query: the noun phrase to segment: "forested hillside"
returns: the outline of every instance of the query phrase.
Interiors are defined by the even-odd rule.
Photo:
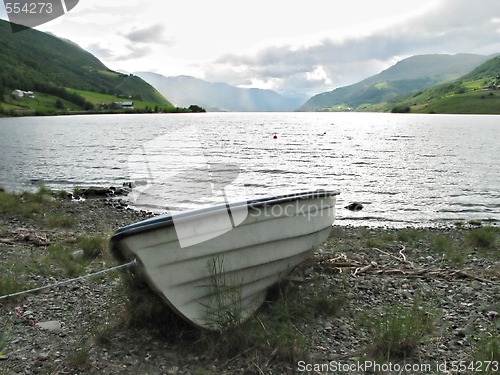
[[[9,22],[0,19],[0,101],[5,109],[28,108],[38,111],[61,108],[70,108],[76,110],[93,110],[104,101],[110,105],[119,100],[133,101],[136,108],[147,106],[168,109],[174,107],[152,87],[137,76],[118,73],[109,69],[94,56],[73,43],[33,29],[13,33]],[[12,90],[33,91],[35,101],[15,101],[11,96]]]
[[[500,114],[500,55],[487,61],[474,69],[469,73],[452,82],[434,86],[418,92],[414,94],[401,97],[392,104],[392,112],[442,113],[475,114]]]

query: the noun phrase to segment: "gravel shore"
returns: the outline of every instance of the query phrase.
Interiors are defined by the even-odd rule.
[[[181,323],[170,326],[155,327],[144,315],[144,326],[123,324],[127,313],[127,294],[119,271],[8,299],[0,299],[0,374],[308,374],[331,373],[477,373],[477,368],[493,374],[498,368],[500,337],[500,273],[498,228],[484,231],[478,223],[464,223],[437,229],[344,227],[335,225],[329,238],[316,252],[313,258],[294,271],[286,281],[286,289],[291,290],[288,303],[305,304],[320,297],[328,303],[306,319],[295,320],[291,331],[302,339],[301,350],[285,351],[278,347],[260,351],[258,357],[252,348],[240,348],[233,354],[210,349],[213,345],[204,335]],[[51,211],[27,215],[0,211],[0,245],[1,295],[14,292],[16,288],[37,287],[117,265],[105,250],[90,255],[80,239],[97,238],[107,240],[118,227],[146,218],[149,214],[128,209],[120,201],[100,198],[77,201],[48,195],[45,200]],[[411,342],[401,342],[388,346],[398,330],[415,332]],[[386,329],[391,321],[396,328],[388,333]]]

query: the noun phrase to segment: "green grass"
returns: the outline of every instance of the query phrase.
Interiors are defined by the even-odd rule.
[[[146,101],[138,99],[133,99],[121,98],[115,95],[104,94],[90,91],[73,89],[68,89],[68,91],[77,93],[85,98],[89,102],[93,104],[98,107],[102,104],[108,104],[116,102],[131,101],[134,103],[134,108],[140,110],[144,110],[147,108],[153,109],[158,106],[161,109],[165,109],[169,108],[168,103],[166,102],[162,104],[150,101]]]
[[[73,228],[76,223],[75,219],[69,215],[61,214],[55,212],[60,206],[60,201],[57,199],[63,199],[64,193],[55,193],[41,186],[37,192],[23,192],[18,194],[0,191],[0,214],[15,216],[17,215],[26,218],[35,219],[36,222],[50,229],[59,228]]]
[[[377,89],[386,89],[390,87],[389,83],[385,81],[384,82],[380,82],[374,85]]]
[[[2,352],[5,348],[6,348],[9,340],[10,334],[10,329],[8,328],[3,328],[0,332],[0,356]]]
[[[8,112],[12,110],[19,111],[28,110],[46,114],[53,114],[70,111],[81,111],[82,108],[71,102],[59,98],[55,96],[39,92],[37,92],[34,98],[25,98],[13,99],[9,97],[6,97],[6,102],[2,103],[5,112]],[[59,99],[62,104],[63,109],[57,109],[55,104]]]
[[[479,251],[482,255],[495,257],[499,257],[499,246],[500,228],[487,226],[482,226],[476,228],[464,229],[460,237],[456,239],[452,239],[440,233],[429,232],[428,239],[430,245],[430,249],[443,256],[443,258],[456,264],[464,264],[467,257],[475,251]]]
[[[76,222],[76,221],[72,216],[55,214],[56,213],[50,213],[46,215],[45,220],[48,228],[70,228],[75,226]]]
[[[83,347],[80,347],[75,350],[70,352],[67,358],[66,359],[66,363],[71,366],[74,366],[80,368],[85,368],[89,366],[90,364],[90,357],[87,349]]]
[[[134,274],[128,272],[123,274],[123,291],[126,295],[127,304],[123,320],[124,326],[133,327],[152,328],[164,339],[187,353],[229,362],[236,357],[250,358],[257,366],[275,356],[288,363],[307,358],[309,348],[312,344],[313,337],[303,332],[303,328],[314,323],[318,316],[326,317],[337,315],[345,302],[345,298],[319,288],[316,295],[308,301],[300,297],[299,290],[292,284],[286,282],[271,289],[263,306],[254,314],[242,322],[237,315],[228,320],[226,315],[219,316],[220,321],[216,322],[223,330],[207,330],[195,327],[180,318],[169,309],[163,300],[159,297]],[[223,283],[222,285],[222,298],[226,297]],[[221,263],[216,263],[215,268],[219,267]],[[236,297],[231,292],[231,298]],[[217,288],[221,287],[218,283]]]
[[[310,303],[312,309],[314,314],[325,316],[335,316],[339,314],[341,310],[347,302],[344,296],[340,295],[332,295],[328,293],[323,294],[314,296]]]
[[[22,110],[23,108],[27,108],[27,106],[23,106],[22,104],[24,103],[16,102],[4,102],[2,103],[1,103],[3,112],[4,111],[17,110]]]
[[[84,257],[88,259],[94,259],[102,256],[107,253],[108,249],[108,239],[104,237],[96,236],[82,236],[78,241],[75,246],[83,250]]]
[[[24,192],[20,194],[9,193],[4,191],[0,191],[0,214],[7,215],[19,215],[26,218],[32,218],[57,206],[58,202],[51,199],[51,192],[42,186],[36,193],[28,192]]]
[[[436,99],[429,103],[419,108],[413,107],[411,112],[422,113],[450,113],[473,114],[498,114],[500,111],[500,92],[496,90],[494,91],[489,91],[475,90],[477,91],[468,92],[461,94],[446,96]]]
[[[500,338],[497,336],[491,336],[489,337],[483,337],[479,339],[475,346],[474,356],[474,360],[479,361],[496,361],[500,364]]]
[[[224,259],[217,257],[208,262],[207,267],[210,275],[211,283],[210,302],[206,309],[212,313],[208,318],[210,325],[219,330],[226,330],[232,327],[240,324],[244,320],[245,316],[243,315],[244,311],[241,305],[241,286],[239,280],[232,280],[224,275]]]
[[[116,71],[102,70],[98,70],[98,72],[99,74],[113,78],[117,78],[119,77],[119,73],[115,72]]]
[[[454,243],[451,239],[439,233],[432,235],[430,239],[430,245],[431,249],[437,253],[442,255],[445,259],[450,261],[456,264],[462,264],[465,262],[466,256],[470,251],[466,248],[465,248],[458,243]]]
[[[75,277],[84,274],[88,266],[92,263],[94,259],[107,255],[107,245],[108,239],[103,237],[91,236],[82,236],[74,243],[69,244],[60,242],[49,245],[46,250],[46,255],[41,257],[40,261],[44,267],[47,263],[51,265],[51,269],[58,274],[62,273],[67,277]],[[82,256],[75,256],[75,252],[80,250],[83,251]]]
[[[484,250],[498,250],[499,241],[500,233],[500,228],[492,227],[486,227],[476,228],[472,229],[466,233],[465,238],[465,242],[470,246]],[[498,256],[498,251],[492,251],[491,254]]]
[[[20,273],[16,273],[15,271],[10,271],[2,270],[2,277],[0,280],[0,296],[3,296],[19,292],[19,291],[31,289],[34,285],[29,281],[25,280]]]
[[[402,231],[398,232],[397,237],[396,237],[398,241],[400,241],[408,243],[415,243],[421,239],[424,235],[425,231],[421,229],[409,228]]]
[[[376,238],[370,237],[365,240],[365,243],[366,247],[373,248],[377,248],[382,249],[386,247],[389,241],[386,241],[380,238]]]
[[[25,98],[13,99],[9,97],[6,98],[7,102],[1,104],[5,113],[12,110],[19,111],[27,110],[34,111],[41,114],[60,114],[85,111],[83,108],[73,103],[55,96],[37,92],[34,98]],[[164,100],[159,102],[148,101],[137,99],[131,99],[121,98],[115,95],[109,95],[91,91],[66,88],[68,92],[77,93],[91,103],[95,105],[97,112],[101,104],[110,104],[116,102],[129,101],[133,101],[135,110],[142,110],[158,108],[159,109],[171,109],[168,102]],[[56,108],[56,101],[60,101],[62,108]],[[119,108],[118,112],[125,112],[127,111]]]
[[[31,248],[29,254],[20,254],[18,260],[6,262],[0,262],[0,273],[2,276],[0,279],[0,295],[6,295],[41,286],[34,284],[31,278],[34,275],[43,277],[68,278],[79,276],[88,272],[90,267],[96,258],[102,258],[109,257],[107,250],[107,239],[103,237],[82,237],[74,243],[68,244],[64,242],[54,242],[45,248]],[[78,250],[83,250],[83,256],[74,256]]]
[[[196,343],[196,349],[200,352],[215,358],[223,358],[230,359],[237,355],[245,353],[261,362],[270,357],[273,352],[286,362],[294,362],[301,358],[307,358],[307,351],[311,338],[300,331],[300,327],[314,319],[314,309],[311,304],[300,300],[296,295],[297,291],[289,287],[282,285],[275,290],[276,295],[263,305],[258,313],[239,325],[233,325],[222,331],[200,331],[200,336]]]
[[[48,257],[48,261],[56,273],[57,274],[63,273],[67,277],[74,277],[84,273],[85,269],[85,264],[79,259],[74,259],[70,251],[66,247],[61,244],[51,244],[47,249]]]
[[[374,311],[363,316],[361,324],[366,326],[370,329],[371,335],[371,343],[368,348],[368,352],[371,357],[384,361],[399,360],[410,358],[415,354],[418,347],[424,337],[434,331],[434,314],[428,309],[421,307],[419,302],[415,302],[412,307],[403,307],[399,305],[391,306],[387,307],[380,311]]]
[[[498,316],[488,324],[486,331],[481,334],[473,343],[472,348],[472,359],[482,364],[481,373],[488,374],[494,374],[499,373],[492,367],[486,368],[486,364],[493,362],[493,363],[500,364],[500,319]],[[497,302],[495,308],[497,312],[500,308],[500,303]]]
[[[108,238],[104,236],[83,235],[74,240],[63,237],[58,239],[55,235],[49,236],[47,245],[37,246],[15,246],[15,240],[11,251],[14,256],[10,257],[8,261],[0,261],[0,295],[10,294],[40,286],[33,283],[32,276],[51,277],[61,278],[78,276],[88,272],[96,258],[105,259],[110,258],[108,251]],[[75,226],[76,222],[75,218],[69,215],[59,214],[61,203],[51,191],[42,187],[36,192],[24,192],[19,194],[9,193],[0,188],[0,215],[4,217],[12,217],[29,224],[29,228],[33,228],[33,233],[37,233],[37,228],[44,230],[58,228],[71,228]],[[2,226],[0,232],[9,237],[8,227]]]

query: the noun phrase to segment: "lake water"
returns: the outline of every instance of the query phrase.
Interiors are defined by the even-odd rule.
[[[321,188],[339,190],[337,209],[337,223],[376,226],[437,225],[472,219],[498,224],[500,217],[500,173],[498,163],[500,152],[500,116],[431,115],[358,113],[208,113],[203,114],[101,115],[19,118],[0,118],[0,186],[13,191],[33,189],[41,183],[50,188],[70,190],[91,185],[106,186],[120,186],[127,181],[139,181],[139,186],[129,198],[136,207],[159,211],[167,209],[178,210],[235,200]],[[363,211],[351,212],[342,207],[354,201],[363,203]]]

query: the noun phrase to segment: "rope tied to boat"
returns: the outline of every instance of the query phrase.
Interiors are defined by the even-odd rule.
[[[17,292],[1,296],[0,295],[0,300],[18,296],[35,292],[46,289],[50,289],[56,287],[72,283],[78,281],[87,279],[96,276],[118,270],[124,268],[125,268],[137,265],[137,260],[135,259],[129,262],[119,265],[88,274],[82,275],[78,277],[70,279],[59,281],[52,284],[47,285],[27,290]]]

